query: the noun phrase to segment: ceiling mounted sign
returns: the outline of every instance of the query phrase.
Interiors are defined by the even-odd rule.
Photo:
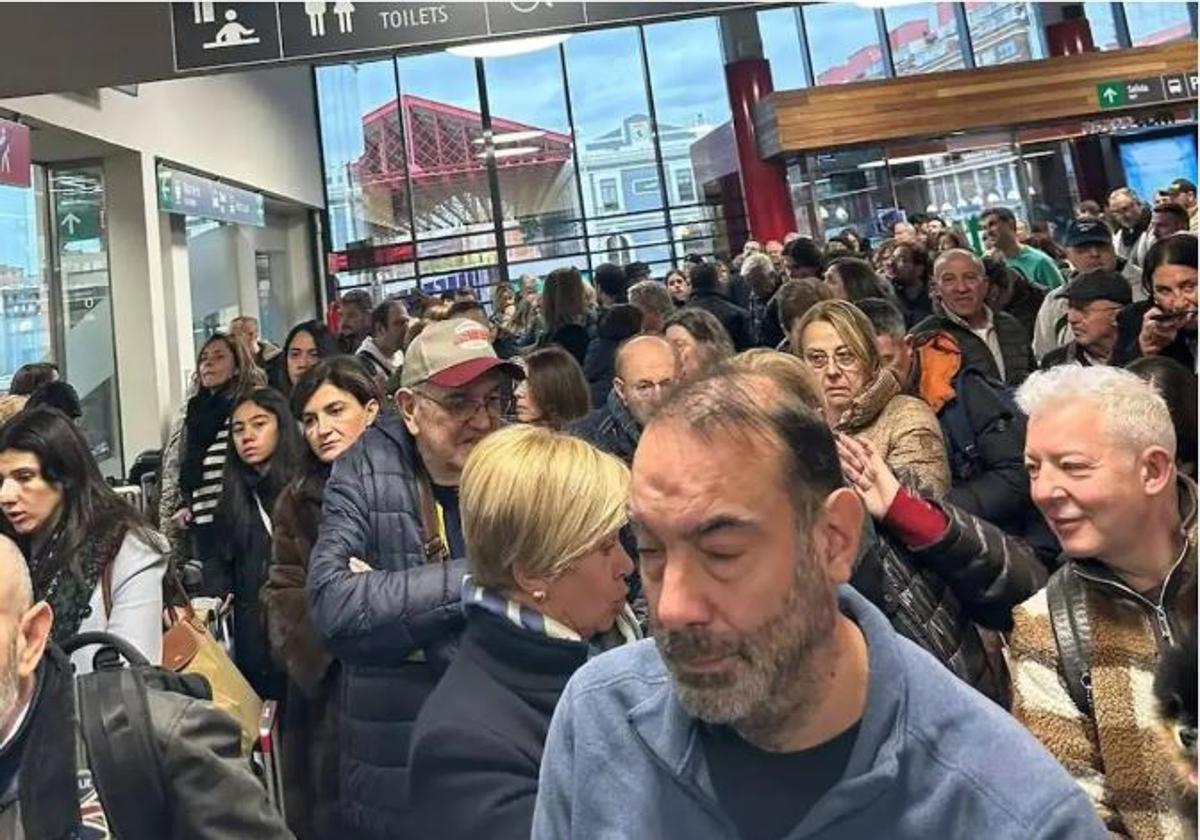
[[[175,68],[177,72],[238,65],[447,44],[595,27],[653,19],[707,14],[754,4],[723,2],[544,2],[540,0],[513,0],[509,2],[456,2],[434,3],[408,2],[311,2],[247,3],[191,2],[170,4]]]
[[[164,212],[187,216],[194,216],[220,221],[261,227],[265,225],[264,200],[261,194],[170,167],[161,163],[157,167],[159,209]]]

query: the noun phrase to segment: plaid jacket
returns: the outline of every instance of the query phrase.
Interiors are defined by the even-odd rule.
[[[1196,487],[1187,478],[1179,478],[1185,543],[1182,553],[1166,579],[1158,605],[1152,603],[1125,585],[1103,565],[1092,560],[1066,564],[1057,574],[1077,574],[1085,584],[1092,649],[1090,668],[1094,712],[1089,718],[1074,704],[1067,686],[1051,622],[1045,589],[1015,609],[1008,662],[1013,684],[1013,712],[1061,762],[1087,792],[1110,831],[1139,840],[1163,840],[1188,836],[1186,826],[1175,811],[1170,758],[1158,734],[1153,679],[1165,633],[1177,633],[1176,595],[1187,566],[1196,567]]]

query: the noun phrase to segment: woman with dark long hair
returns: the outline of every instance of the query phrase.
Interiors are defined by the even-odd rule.
[[[291,400],[292,415],[299,421],[308,450],[302,471],[283,489],[274,507],[272,557],[262,594],[272,655],[288,676],[284,707],[283,752],[286,807],[290,827],[301,839],[334,837],[338,795],[336,707],[337,664],[317,635],[310,618],[305,588],[309,556],[318,536],[323,493],[333,462],[358,440],[379,414],[383,399],[374,380],[353,357],[341,356],[319,362],[296,383]]]
[[[547,276],[542,295],[542,310],[545,320],[545,333],[539,338],[538,348],[558,345],[574,356],[581,366],[585,363],[590,337],[588,329],[588,309],[583,280],[578,270],[571,267],[556,269]]]
[[[518,422],[561,430],[573,421],[584,417],[590,409],[588,384],[581,367],[570,354],[558,347],[549,347],[532,353],[525,359],[526,379],[516,384],[514,391],[516,418]]]
[[[868,298],[889,298],[888,291],[868,261],[853,256],[843,256],[832,260],[826,268],[823,278],[835,298],[855,302]]]
[[[162,581],[167,566],[166,541],[152,530],[146,518],[111,489],[102,476],[77,425],[56,409],[29,408],[0,428],[0,531],[17,541],[27,559],[34,587],[34,599],[48,601],[54,612],[53,640],[59,643],[82,631],[104,631],[123,637],[155,664],[161,662],[162,614]],[[77,674],[91,671],[95,648],[82,648],[71,657]]]
[[[186,404],[183,416],[175,424],[163,457],[162,482],[158,521],[171,540],[174,567],[183,570],[185,583],[192,589],[197,583],[187,568],[193,560],[198,567],[214,551],[218,540],[214,540],[211,528],[216,507],[221,495],[221,482],[228,441],[228,425],[234,396],[264,382],[263,374],[254,364],[241,343],[222,333],[215,333],[206,340],[198,353],[192,395]]]
[[[268,379],[270,384],[286,396],[290,393],[303,374],[322,360],[337,355],[339,351],[336,340],[324,324],[315,319],[296,324],[288,333],[281,352],[268,369]]]
[[[1148,298],[1126,307],[1118,317],[1118,336],[1115,363],[1122,364],[1143,356],[1162,356],[1173,359],[1193,371],[1197,370],[1197,236],[1190,233],[1177,233],[1154,242],[1144,258],[1142,273],[1142,286]]]
[[[235,399],[229,428],[233,451],[224,464],[223,488],[215,519],[222,537],[221,549],[204,564],[204,594],[219,597],[233,596],[234,661],[262,698],[282,699],[282,678],[270,661],[265,621],[258,594],[266,581],[271,552],[273,526],[270,514],[282,490],[300,469],[304,456],[304,445],[284,397],[275,390],[263,386]]]

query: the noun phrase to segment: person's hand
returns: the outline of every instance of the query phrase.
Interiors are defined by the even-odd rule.
[[[360,574],[373,571],[372,567],[364,561],[356,557],[351,557],[349,560],[349,568],[352,573]]]
[[[836,440],[840,463],[847,482],[859,495],[868,511],[874,519],[881,520],[885,517],[901,486],[894,474],[868,440],[837,433]]]
[[[1142,355],[1158,355],[1175,340],[1178,331],[1183,319],[1175,319],[1163,320],[1163,311],[1155,305],[1148,310],[1143,318],[1141,331],[1138,340]]]
[[[179,529],[187,529],[191,524],[193,520],[193,515],[189,507],[182,507],[171,516],[171,520]]]

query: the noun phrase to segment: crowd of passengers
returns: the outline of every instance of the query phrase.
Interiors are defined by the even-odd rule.
[[[246,316],[206,338],[160,462],[158,507],[144,515],[109,492],[88,447],[80,398],[49,363],[23,367],[0,404],[0,528],[20,552],[53,643],[93,629],[123,636],[153,663],[162,661],[163,579],[178,573],[192,595],[229,603],[234,662],[259,696],[280,701],[287,831],[302,839],[825,838],[1195,837],[1197,403],[1196,186],[1179,179],[1150,207],[1126,188],[1081,206],[1064,230],[1030,229],[1003,206],[982,212],[980,243],[936,217],[911,216],[874,245],[849,228],[822,244],[803,236],[747,244],[732,261],[691,257],[657,277],[646,263],[558,269],[514,284],[376,302],[364,288],[345,292],[330,320],[297,323],[277,347]],[[0,663],[0,789],[28,759],[6,762],[6,752],[40,692],[6,692],[13,656]],[[70,657],[77,676],[93,668],[87,648]]]

